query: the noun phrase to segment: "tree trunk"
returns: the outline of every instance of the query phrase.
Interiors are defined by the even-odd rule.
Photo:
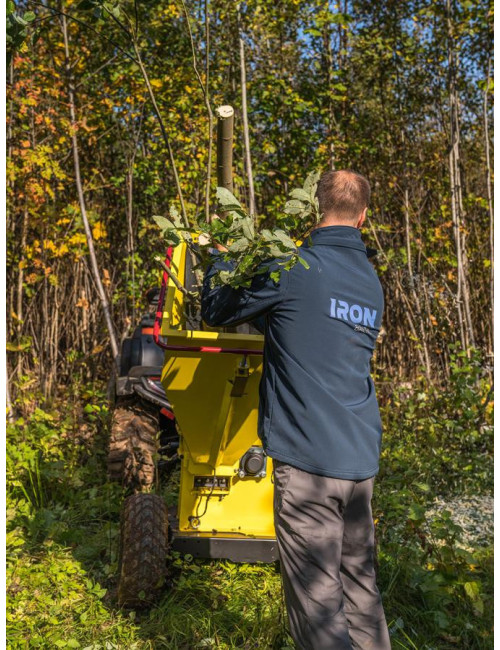
[[[18,320],[18,326],[20,327],[23,316],[23,292],[24,272],[24,268],[26,245],[27,236],[28,216],[28,210],[25,206],[23,214],[21,237],[20,258],[16,302],[16,313]]]
[[[494,220],[493,203],[491,181],[491,168],[489,138],[488,107],[488,100],[490,73],[490,60],[488,60],[488,65],[486,85],[484,93],[483,116],[484,122],[485,144],[486,166],[486,177],[488,204],[490,223],[489,239],[490,247],[490,282],[491,336],[491,352],[493,352],[494,316]]]
[[[133,43],[134,51],[141,74],[144,80],[156,115],[160,126],[161,133],[167,149],[170,161],[181,208],[184,223],[189,229],[190,225],[186,210],[181,186],[173,151],[161,113],[157,103],[156,98],[149,79],[149,76],[142,60],[141,54],[135,39]]]
[[[69,43],[66,16],[62,13],[61,20],[65,50],[65,65],[67,77],[69,110],[70,110],[71,134],[75,175],[75,179],[82,218],[88,246],[92,273],[98,292],[109,335],[114,362],[118,364],[119,349],[112,320],[109,303],[102,283],[93,240],[92,232],[89,223],[81,178],[78,142],[77,137],[77,125],[75,104],[74,83],[69,57]]]
[[[413,269],[411,251],[411,235],[409,209],[409,197],[408,188],[405,188],[404,195],[404,209],[405,223],[406,239],[407,261],[407,265],[409,277],[409,282],[412,295],[416,308],[418,324],[420,336],[420,343],[422,347],[425,366],[426,379],[431,383],[431,368],[422,311],[419,297],[416,290],[415,286]]]
[[[210,206],[211,184],[212,160],[212,153],[213,143],[212,139],[213,133],[213,114],[211,109],[209,97],[210,51],[210,31],[209,8],[209,0],[205,0],[205,33],[206,49],[205,72],[205,89],[204,93],[205,101],[207,107],[209,124],[208,125],[208,143],[207,166],[207,171],[205,193],[205,209],[207,223],[210,219]]]
[[[323,41],[326,76],[326,84],[328,111],[328,134],[327,134],[329,154],[329,170],[335,170],[335,141],[334,137],[336,132],[335,103],[332,97],[333,93],[333,77],[332,73],[333,69],[333,57],[331,27],[328,22],[324,24],[323,33]],[[327,11],[329,8],[329,1],[326,4]]]
[[[249,211],[251,215],[255,215],[256,211],[255,206],[255,197],[253,181],[253,172],[252,167],[248,120],[247,103],[247,95],[246,72],[244,41],[240,30],[239,38],[240,58],[241,84],[242,108],[243,130],[244,134],[245,160],[248,184],[249,196]]]
[[[132,322],[134,325],[136,321],[135,308],[135,261],[134,257],[135,249],[133,222],[133,169],[135,154],[133,156],[126,174],[127,202],[127,255],[129,259],[128,266],[130,270],[130,276],[132,288]]]
[[[456,295],[461,341],[464,351],[475,344],[470,308],[470,294],[468,280],[468,260],[465,243],[464,228],[464,216],[461,179],[459,107],[456,73],[456,55],[454,41],[451,0],[447,0],[448,58],[449,95],[450,111],[450,142],[449,163],[451,194],[451,209],[457,260],[457,290]]]
[[[7,421],[11,424],[15,422],[15,416],[11,399],[10,390],[10,381],[8,369],[7,365],[6,374],[6,397],[7,417]]]

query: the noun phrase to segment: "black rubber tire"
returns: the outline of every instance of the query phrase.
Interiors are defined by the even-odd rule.
[[[127,488],[131,488],[136,492],[149,488],[154,483],[155,475],[155,456],[158,445],[158,407],[146,403],[135,397],[127,398],[119,397],[112,418],[107,463],[109,480],[118,482]]]
[[[122,506],[119,564],[118,605],[125,607],[142,608],[150,606],[158,597],[165,583],[167,570],[166,561],[168,546],[168,516],[166,504],[160,496],[152,494],[136,494],[127,498]]]

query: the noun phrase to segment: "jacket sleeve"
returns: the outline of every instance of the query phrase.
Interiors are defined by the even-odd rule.
[[[270,273],[277,268],[276,262],[264,263],[267,271],[254,277],[251,286],[247,288],[242,287],[235,289],[226,285],[210,288],[210,280],[218,270],[229,270],[233,268],[231,264],[216,258],[214,263],[207,271],[204,279],[201,304],[201,314],[204,321],[211,327],[237,325],[244,322],[251,321],[262,332],[264,328],[264,320],[263,316],[283,300],[289,283],[289,272],[285,271],[281,274],[280,280],[277,284],[270,277]]]

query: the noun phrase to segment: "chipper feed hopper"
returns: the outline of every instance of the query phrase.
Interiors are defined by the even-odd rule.
[[[171,523],[173,536],[171,544],[174,549],[194,556],[228,558],[234,561],[273,561],[277,558],[273,521],[272,460],[265,456],[257,435],[258,388],[262,370],[263,335],[218,331],[206,327],[202,329],[187,329],[184,313],[184,295],[171,280],[167,284],[162,316],[161,341],[166,350],[161,380],[173,409],[180,432],[181,477],[176,518]],[[189,274],[189,254],[184,243],[171,250],[168,261],[177,278],[187,285],[186,270]]]

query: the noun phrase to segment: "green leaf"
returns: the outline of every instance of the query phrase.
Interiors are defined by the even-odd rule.
[[[174,205],[170,205],[169,211],[170,217],[172,221],[175,225],[177,228],[181,228],[185,225],[184,224],[183,220],[179,212],[175,206]]]
[[[286,202],[284,209],[284,212],[288,214],[298,214],[304,211],[304,206],[302,202],[298,200],[294,199]]]
[[[303,258],[299,256],[298,255],[298,260],[301,265],[306,269],[309,269],[310,267],[310,266],[307,261]]]
[[[160,228],[160,229],[164,231],[166,230],[170,230],[175,228],[175,226],[168,218],[161,216],[156,215],[152,217],[154,218],[153,219]]]
[[[242,207],[238,200],[234,196],[227,188],[222,187],[218,186],[216,191],[216,195],[217,199],[221,206],[227,209],[242,209]]]
[[[314,194],[313,190],[318,181],[320,177],[320,171],[312,171],[307,177],[304,183],[303,188],[309,195]]]
[[[228,249],[231,253],[236,253],[244,251],[247,247],[248,247],[249,243],[248,239],[246,237],[242,237],[231,244]]]
[[[290,197],[291,195],[292,199],[296,199],[302,201],[309,202],[310,198],[310,193],[305,190],[301,188],[294,188],[290,193]]]
[[[272,232],[268,229],[263,229],[260,234],[262,238],[266,241],[273,241],[276,239],[275,238]]]
[[[294,250],[296,249],[296,246],[294,242],[283,230],[278,229],[274,231],[274,233],[275,237],[285,245],[285,246]]]
[[[23,341],[18,343],[8,342],[6,344],[6,349],[9,351],[16,352],[20,352],[30,348],[32,343],[31,340],[27,340],[29,341]]]
[[[249,216],[242,220],[242,231],[245,237],[249,240],[253,239],[255,235],[254,221],[252,217]]]
[[[236,272],[232,271],[223,270],[218,273],[219,280],[220,278],[221,283],[226,285],[230,283],[231,279],[234,277],[235,273]]]
[[[475,580],[471,582],[466,582],[464,585],[464,589],[467,596],[473,601],[478,600],[480,596],[481,588],[481,584]]]
[[[424,508],[418,504],[414,503],[409,508],[408,518],[414,521],[420,521],[425,519],[425,508]]]
[[[282,257],[287,254],[285,253],[275,244],[270,244],[268,247],[269,253],[274,257]]]
[[[415,487],[423,492],[427,493],[430,492],[431,489],[429,485],[425,483],[415,483]]]

